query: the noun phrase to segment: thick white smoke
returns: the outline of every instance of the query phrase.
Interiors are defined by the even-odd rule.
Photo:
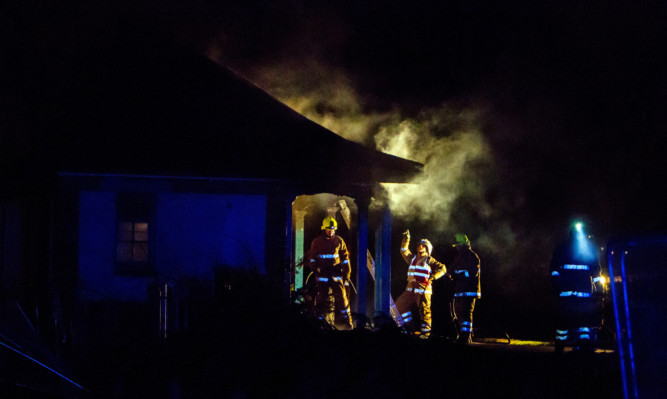
[[[474,111],[466,110],[459,111],[443,104],[443,107],[423,110],[415,119],[403,120],[396,124],[382,126],[375,136],[377,147],[381,151],[420,162],[425,165],[423,173],[413,180],[412,184],[384,184],[389,194],[390,207],[395,214],[403,217],[436,221],[441,227],[448,224],[454,202],[463,194],[481,205],[484,192],[482,176],[476,176],[479,171],[477,165],[491,161],[489,148],[476,125],[476,116]]]
[[[473,239],[476,247],[490,254],[505,257],[508,249],[516,246],[516,236],[503,216],[504,210],[511,210],[514,204],[490,202],[487,195],[498,185],[497,172],[491,148],[482,130],[486,117],[484,108],[445,103],[434,107],[425,107],[416,114],[406,115],[398,106],[389,111],[373,111],[368,108],[344,72],[314,62],[293,64],[274,65],[255,70],[251,77],[259,86],[296,111],[347,139],[367,145],[386,153],[423,163],[424,171],[409,184],[383,184],[393,214],[409,224],[414,221],[437,233],[441,240],[447,240],[454,232],[463,231]]]
[[[481,109],[463,108],[447,104],[423,109],[416,115],[407,117],[397,108],[385,112],[369,111],[344,72],[314,62],[289,65],[273,66],[257,70],[256,82],[278,99],[310,119],[350,140],[367,145],[373,145],[382,152],[424,163],[424,172],[409,184],[385,184],[393,214],[403,218],[430,221],[442,226],[448,224],[453,203],[464,194],[480,208],[490,208],[483,202],[485,167],[490,168],[492,164],[491,152],[480,130],[482,114]]]
[[[419,112],[407,113],[398,105],[389,110],[377,111],[367,104],[344,72],[313,62],[303,62],[268,66],[245,73],[249,78],[269,93],[301,114],[345,138],[393,155],[423,163],[423,172],[408,184],[384,184],[386,195],[378,193],[376,201],[386,198],[394,215],[400,219],[399,229],[421,227],[440,250],[450,244],[454,233],[464,231],[471,239],[474,247],[483,258],[486,266],[492,260],[494,273],[500,273],[504,276],[502,289],[506,292],[516,292],[523,288],[521,267],[545,262],[522,250],[528,237],[513,230],[511,215],[521,211],[521,195],[507,196],[501,185],[503,167],[499,167],[484,130],[492,125],[486,108],[482,106],[447,103],[422,108]],[[541,269],[536,267],[533,272],[539,274]]]

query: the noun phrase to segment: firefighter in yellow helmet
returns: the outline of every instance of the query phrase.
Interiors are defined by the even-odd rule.
[[[405,290],[396,301],[396,307],[403,320],[406,331],[413,333],[421,338],[429,338],[431,331],[431,308],[432,282],[446,274],[446,266],[435,259],[431,256],[433,247],[429,240],[423,239],[418,243],[417,254],[412,254],[409,249],[410,233],[407,229],[403,236],[401,247],[401,255],[409,266],[407,276],[407,285]]]
[[[458,341],[465,344],[472,342],[473,322],[473,315],[476,299],[481,298],[480,277],[480,260],[478,256],[471,248],[469,238],[464,234],[459,233],[455,235],[453,246],[456,249],[457,253],[449,269],[454,281],[453,315],[452,316],[458,328]]]
[[[323,219],[321,228],[322,234],[313,239],[308,253],[309,267],[314,274],[316,290],[315,307],[319,317],[334,327],[336,318],[334,311],[338,312],[342,324],[341,329],[353,329],[351,317],[349,300],[345,286],[346,281],[350,281],[351,271],[348,249],[343,239],[336,235],[337,223],[335,219],[329,216]],[[330,302],[330,295],[333,296],[334,302]]]

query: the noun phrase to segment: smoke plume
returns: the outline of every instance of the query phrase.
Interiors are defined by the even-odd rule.
[[[458,200],[464,197],[483,214],[489,214],[491,209],[484,199],[489,172],[493,169],[493,157],[480,128],[484,110],[471,107],[464,108],[449,104],[425,108],[413,115],[407,115],[397,106],[388,111],[371,111],[362,97],[358,94],[349,78],[340,70],[324,66],[313,61],[305,64],[265,67],[256,71],[255,81],[278,99],[305,116],[349,140],[372,146],[383,152],[423,163],[424,171],[409,184],[385,184],[391,209],[395,215],[407,220],[414,219],[446,227],[450,222],[450,215]]]
[[[399,229],[417,227],[440,249],[448,246],[454,233],[465,232],[485,261],[495,263],[494,272],[504,275],[502,289],[508,293],[522,289],[522,282],[514,277],[523,274],[516,271],[523,265],[536,262],[542,264],[547,260],[534,259],[521,261],[523,251],[518,234],[511,225],[511,216],[521,204],[505,195],[500,185],[502,169],[496,159],[483,129],[489,125],[485,107],[477,105],[464,106],[457,103],[443,103],[437,106],[426,106],[413,113],[404,110],[398,105],[389,110],[377,111],[367,104],[363,95],[359,94],[346,74],[339,70],[313,62],[309,63],[275,65],[254,70],[250,78],[269,93],[301,114],[347,139],[375,148],[380,151],[425,164],[423,172],[407,184],[384,184],[385,193],[377,193],[376,201],[386,198],[394,216],[400,219]]]

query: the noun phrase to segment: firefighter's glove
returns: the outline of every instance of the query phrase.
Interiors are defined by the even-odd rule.
[[[409,230],[406,230],[403,234],[403,236],[401,244],[401,248],[406,249],[408,247],[410,239],[410,235]]]

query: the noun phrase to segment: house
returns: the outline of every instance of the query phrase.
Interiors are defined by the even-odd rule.
[[[298,114],[237,74],[207,59],[178,48],[140,40],[114,42],[84,52],[80,59],[71,60],[69,72],[55,82],[45,78],[41,101],[23,93],[30,123],[17,118],[16,137],[27,132],[30,140],[8,140],[2,173],[3,192],[0,225],[3,244],[0,248],[2,299],[22,303],[35,323],[58,340],[73,332],[59,331],[63,325],[76,325],[76,315],[96,313],[98,323],[128,322],[146,324],[145,329],[165,335],[172,327],[174,295],[184,298],[194,285],[214,281],[216,270],[243,270],[263,277],[288,297],[306,278],[297,266],[308,237],[305,215],[326,215],[327,209],[302,207],[303,202],[318,195],[332,198],[333,211],[347,211],[350,242],[357,265],[366,265],[368,250],[377,251],[367,237],[380,230],[377,252],[379,276],[374,310],[388,311],[389,267],[382,267],[382,253],[388,251],[389,210],[384,208],[378,227],[368,224],[371,199],[382,182],[405,183],[421,171],[421,164],[382,153],[349,141]],[[360,292],[355,306],[362,315],[369,311],[366,267],[358,267],[354,277]],[[150,308],[152,317],[127,318],[134,310]],[[114,313],[119,304],[133,311]]]

